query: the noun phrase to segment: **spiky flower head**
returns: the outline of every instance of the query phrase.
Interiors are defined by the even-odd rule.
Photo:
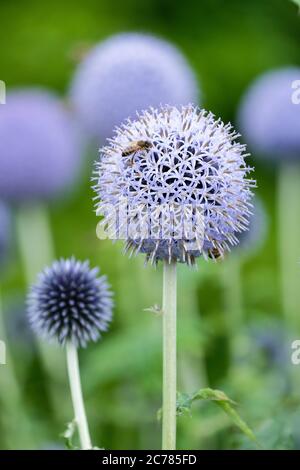
[[[141,111],[150,106],[159,106],[160,104],[179,105],[198,102],[199,94],[197,84],[193,72],[182,54],[172,44],[150,35],[134,33],[122,33],[114,36],[94,47],[79,66],[75,74],[70,93],[70,99],[87,130],[101,141],[111,136],[114,127],[121,124],[126,118],[135,116],[136,111]]]
[[[247,229],[252,186],[254,182],[246,178],[250,168],[245,165],[245,146],[240,144],[236,140],[238,136],[233,130],[230,124],[224,125],[220,119],[216,120],[212,114],[191,105],[180,107],[164,107],[145,111],[134,121],[130,120],[117,129],[114,138],[109,141],[109,145],[100,150],[100,160],[96,168],[96,185],[98,214],[104,216],[98,231],[100,237],[104,228],[105,236],[125,239],[127,248],[135,252],[145,253],[152,263],[160,260],[185,262],[192,265],[196,257],[202,255],[206,258],[218,258],[238,242],[237,233]]]
[[[78,133],[78,128],[72,116],[62,103],[59,97],[48,91],[35,88],[19,89],[8,93],[5,106],[1,106],[0,113],[0,197],[6,199],[18,202],[26,200],[45,199],[55,198],[71,186],[79,172],[81,158],[82,140]]]
[[[268,72],[257,78],[252,84],[246,92],[243,98],[239,109],[238,118],[241,129],[251,148],[261,156],[273,161],[286,160],[299,160],[300,154],[300,95],[299,93],[300,67],[288,67]]]
[[[9,211],[6,205],[0,201],[0,267],[5,261],[9,247],[10,243],[11,226],[10,228],[11,223],[11,219]]]
[[[62,259],[54,262],[52,266],[47,268],[39,275],[37,283],[33,286],[28,297],[28,312],[30,324],[35,332],[50,340],[55,339],[62,345],[69,341],[77,346],[84,347],[90,341],[96,341],[100,336],[102,332],[106,331],[111,320],[113,303],[110,289],[105,276],[98,277],[98,268],[90,269],[88,261],[83,262],[77,261],[74,257],[66,260]]]

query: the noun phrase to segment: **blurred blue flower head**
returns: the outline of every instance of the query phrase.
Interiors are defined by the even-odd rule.
[[[105,227],[116,227],[117,237],[127,239],[127,248],[135,252],[145,253],[149,262],[156,262],[160,260],[177,261],[193,264],[196,257],[202,255],[206,258],[218,258],[228,251],[230,246],[238,243],[237,233],[247,230],[250,203],[254,181],[246,178],[250,170],[245,161],[245,147],[236,141],[237,135],[230,124],[224,125],[220,119],[216,120],[212,114],[191,105],[179,107],[162,107],[156,110],[151,109],[142,113],[136,121],[129,121],[116,130],[116,134],[107,147],[101,149],[99,162],[96,168],[96,182],[95,189],[99,200],[97,213],[105,217],[100,224]]]
[[[141,111],[150,106],[158,107],[162,104],[177,105],[187,104],[191,102],[197,103],[199,93],[194,74],[183,56],[174,46],[165,41],[149,35],[133,33],[124,33],[112,37],[93,48],[77,69],[70,91],[70,98],[82,121],[91,134],[101,141],[111,136],[114,127],[121,124],[127,117],[134,117],[137,111]]]
[[[90,341],[96,341],[100,336],[102,332],[106,331],[111,320],[113,304],[111,291],[105,276],[98,277],[98,268],[90,269],[88,261],[82,262],[72,259],[55,261],[52,266],[47,268],[40,274],[37,282],[32,288],[28,298],[28,309],[29,321],[34,331],[49,340],[55,339],[62,345],[69,341],[77,346],[84,347]]]
[[[273,160],[288,160],[299,159],[300,155],[300,104],[296,98],[299,96],[299,90],[295,89],[295,85],[300,79],[300,68],[296,67],[289,67],[268,72],[258,78],[249,88],[241,102],[238,117],[241,129],[248,143],[254,151],[261,155]]]
[[[241,251],[245,254],[253,254],[261,248],[265,241],[267,236],[268,228],[268,216],[266,210],[262,201],[256,196],[253,203],[253,207],[251,210],[251,214],[249,218],[249,230],[239,233],[238,236],[239,242],[238,249],[239,255]]]
[[[0,267],[5,260],[7,255],[10,243],[11,231],[11,219],[9,211],[7,207],[4,203],[0,202]]]
[[[25,200],[52,198],[58,196],[72,184],[78,173],[80,161],[82,140],[79,136],[75,122],[58,97],[47,91],[39,89],[21,89],[8,93],[6,105],[1,106],[0,113],[0,197],[18,202]]]

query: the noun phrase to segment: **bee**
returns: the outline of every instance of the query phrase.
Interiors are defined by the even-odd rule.
[[[133,158],[136,152],[141,151],[145,151],[149,150],[152,146],[152,145],[149,141],[140,140],[131,142],[129,146],[122,151],[122,157],[126,157],[132,155],[132,157],[130,161],[131,166],[133,162]]]
[[[215,248],[213,248],[208,251],[208,255],[210,259],[214,259],[217,260],[223,258],[223,254],[221,253],[219,249]]]

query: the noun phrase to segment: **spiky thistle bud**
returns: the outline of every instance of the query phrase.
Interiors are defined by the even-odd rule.
[[[240,144],[236,140],[238,136],[233,130],[231,124],[224,125],[220,119],[216,120],[212,114],[190,105],[179,108],[173,107],[163,107],[143,112],[134,122],[130,120],[116,130],[114,138],[109,141],[109,145],[100,150],[100,160],[96,167],[96,197],[98,214],[104,216],[100,226],[110,230],[109,237],[126,238],[128,248],[135,252],[145,253],[152,263],[160,260],[185,262],[191,265],[198,256],[202,255],[206,258],[216,258],[223,255],[233,245],[238,244],[237,233],[247,229],[252,186],[255,182],[246,178],[250,169],[245,163],[245,146]]]
[[[47,267],[39,276],[37,282],[32,288],[28,298],[28,312],[30,324],[35,332],[50,340],[55,339],[62,345],[69,341],[77,346],[84,347],[90,341],[96,341],[100,336],[102,332],[106,331],[111,320],[113,303],[110,289],[105,276],[97,277],[98,268],[90,269],[88,261],[82,262],[72,259],[55,261],[51,267]]]

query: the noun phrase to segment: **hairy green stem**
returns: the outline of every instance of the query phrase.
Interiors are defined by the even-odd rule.
[[[165,262],[163,276],[163,413],[162,436],[162,450],[176,450],[176,311],[177,285],[176,262],[169,263]]]
[[[69,379],[75,419],[79,434],[81,446],[82,450],[87,450],[92,449],[92,447],[86,415],[82,393],[79,369],[78,356],[77,349],[72,343],[68,343],[66,346],[67,364]]]

